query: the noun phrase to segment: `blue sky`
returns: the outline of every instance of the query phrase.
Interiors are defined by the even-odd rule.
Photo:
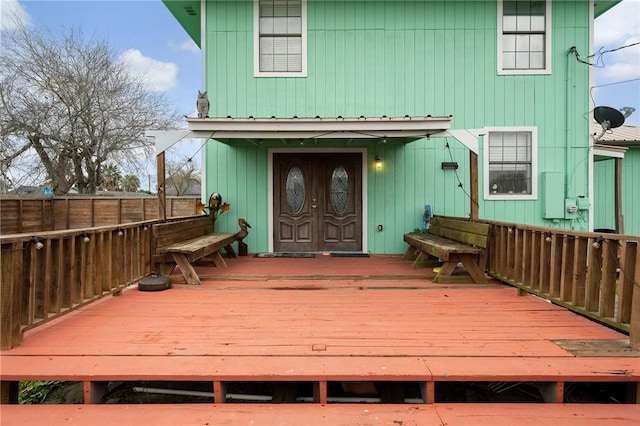
[[[181,115],[191,115],[195,110],[195,99],[201,84],[200,51],[160,0],[99,1],[95,0],[72,1],[8,0],[0,0],[4,24],[5,13],[15,9],[33,28],[46,27],[55,32],[60,29],[81,29],[86,37],[107,42],[118,56],[127,63],[133,73],[144,74],[150,90],[164,93]]]

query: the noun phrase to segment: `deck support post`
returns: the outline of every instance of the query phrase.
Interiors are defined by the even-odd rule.
[[[0,381],[0,404],[18,404],[19,385],[19,381]]]
[[[226,398],[227,390],[228,387],[226,382],[216,381],[213,382],[214,396],[214,403],[219,404],[225,403],[226,402]]]
[[[563,403],[564,397],[564,382],[553,382],[549,383],[540,383],[540,390],[543,398],[545,402],[550,403]]]
[[[423,400],[425,404],[435,404],[435,383],[432,381],[428,381],[420,383],[420,390]]]
[[[107,391],[108,383],[107,381],[83,381],[84,404],[99,404]]]
[[[0,257],[0,267],[2,279],[0,281],[0,350],[7,350],[16,347],[22,343],[21,317],[21,311],[23,269],[23,242],[15,242],[10,244],[2,245],[2,254]]]
[[[322,381],[314,382],[313,393],[313,399],[315,403],[327,404],[327,380]]]
[[[165,159],[165,152],[163,151],[157,154],[157,158],[156,163],[157,169],[157,183],[158,205],[158,216],[163,222],[166,221],[167,216],[166,207],[166,192]]]
[[[624,264],[624,276],[620,278],[625,284],[621,296],[623,298],[631,296],[630,329],[630,345],[632,349],[640,350],[640,288],[637,284],[640,279],[640,254],[636,242],[626,241],[623,260]],[[631,291],[626,290],[630,285]]]
[[[478,170],[478,154],[470,150],[470,217],[472,221],[479,221],[479,197]]]
[[[625,399],[624,403],[629,404],[640,404],[640,381],[635,383],[627,383],[625,393]]]

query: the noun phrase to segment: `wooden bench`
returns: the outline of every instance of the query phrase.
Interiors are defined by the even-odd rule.
[[[470,280],[476,283],[486,283],[487,281],[484,275],[484,266],[486,262],[485,250],[487,246],[490,225],[473,222],[463,219],[447,218],[437,216],[431,219],[430,226],[427,232],[421,233],[409,233],[404,235],[404,241],[410,245],[405,254],[404,259],[415,258],[414,267],[423,261],[425,256],[431,256],[444,262],[433,281],[437,283],[466,282]],[[468,274],[464,276],[451,276],[458,263],[462,263]]]
[[[216,267],[228,267],[220,252],[223,248],[230,257],[238,257],[231,245],[237,238],[237,234],[229,233],[215,233],[211,216],[200,216],[190,218],[175,220],[152,225],[153,239],[152,262],[156,271],[162,274],[170,274],[173,269],[178,266],[187,283],[192,284],[202,284],[193,267],[192,263],[208,257],[213,261]]]

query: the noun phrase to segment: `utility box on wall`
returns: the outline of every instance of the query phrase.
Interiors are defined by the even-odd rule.
[[[578,197],[577,200],[577,205],[579,210],[589,210],[590,206],[590,203],[589,198],[583,197]]]
[[[577,200],[575,199],[566,199],[565,202],[565,219],[574,219],[578,217],[578,207]]]
[[[560,172],[541,172],[540,191],[542,199],[543,218],[548,219],[564,219],[566,206],[565,207],[564,180],[564,173]]]

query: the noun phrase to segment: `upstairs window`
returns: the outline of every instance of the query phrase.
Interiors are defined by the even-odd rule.
[[[255,0],[254,5],[254,67],[255,75],[268,77],[277,76],[306,76],[306,0]]]
[[[498,2],[498,74],[547,74],[551,72],[550,61],[551,15],[551,2],[547,0],[532,1],[528,0],[503,0]]]
[[[485,139],[484,157],[485,161],[485,199],[503,200],[524,199],[537,199],[537,133],[536,128],[524,127],[526,128],[490,128]]]

